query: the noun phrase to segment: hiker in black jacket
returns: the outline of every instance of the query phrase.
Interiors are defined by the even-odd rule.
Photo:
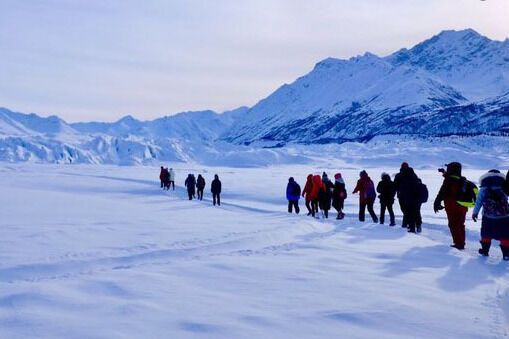
[[[418,178],[413,169],[405,161],[401,166],[400,172],[396,176],[394,182],[401,210],[403,213],[403,220],[402,225],[403,227],[408,226],[408,232],[416,233],[416,225],[419,201],[418,192],[418,184],[419,186]]]
[[[199,173],[197,180],[196,186],[197,188],[198,200],[203,200],[203,195],[204,189],[206,185],[205,179]]]
[[[213,205],[215,206],[217,201],[217,205],[220,206],[220,196],[222,188],[222,185],[217,174],[216,173],[213,182],[212,180],[211,187],[211,191],[213,198]]]
[[[193,174],[189,174],[185,181],[185,185],[187,188],[187,189],[189,200],[192,200],[195,195],[195,192],[196,180]]]
[[[396,192],[395,186],[388,173],[383,173],[381,177],[381,181],[377,184],[377,191],[379,194],[379,198],[381,207],[380,212],[380,224],[384,224],[385,213],[386,208],[390,217],[390,226],[395,226],[395,216],[393,210],[394,199]]]

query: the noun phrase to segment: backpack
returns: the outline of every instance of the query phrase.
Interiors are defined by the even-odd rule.
[[[483,203],[484,214],[488,215],[492,217],[505,217],[509,216],[509,207],[508,198],[504,191],[500,188],[487,188],[487,190],[484,198]]]
[[[365,198],[368,199],[370,198],[375,199],[376,197],[376,193],[375,189],[374,184],[370,179],[366,184],[365,191]]]
[[[474,207],[478,190],[477,186],[475,184],[463,177],[462,177],[460,182],[460,186],[457,195],[456,200],[458,204],[465,207],[470,208]]]
[[[292,195],[295,196],[300,196],[301,192],[301,187],[300,189],[299,183],[298,185],[295,181],[292,186]]]
[[[426,185],[421,182],[422,183],[419,183],[418,191],[419,201],[421,203],[426,203],[428,200],[429,195],[428,190]]]

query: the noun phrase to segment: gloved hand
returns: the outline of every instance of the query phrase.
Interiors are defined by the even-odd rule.
[[[435,201],[434,206],[434,212],[437,213],[441,210],[445,209],[444,208],[439,201]]]
[[[477,214],[472,214],[472,220],[475,222],[477,222],[478,216]]]

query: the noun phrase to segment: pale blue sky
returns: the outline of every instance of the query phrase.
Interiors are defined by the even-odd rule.
[[[220,111],[243,105],[252,105],[284,83],[288,83],[312,69],[315,63],[329,56],[346,58],[369,51],[379,55],[385,55],[401,47],[409,47],[445,29],[472,28],[493,39],[503,40],[509,36],[509,0],[351,0],[347,1],[317,0],[310,1],[300,0],[138,0],[81,0],[0,0],[0,106],[23,112],[34,112],[44,115],[56,114],[69,121],[98,120],[112,121],[129,113],[140,119],[149,119],[186,110],[212,109]]]

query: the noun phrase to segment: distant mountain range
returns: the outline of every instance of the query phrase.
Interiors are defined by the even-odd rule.
[[[329,58],[317,63],[312,71],[290,84],[286,84],[250,108],[244,107],[220,114],[212,111],[186,112],[149,121],[140,121],[128,115],[115,123],[94,122],[69,124],[55,116],[43,118],[33,114],[14,113],[7,109],[0,109],[0,160],[15,161],[70,161],[97,163],[143,163],[160,160],[183,161],[194,159],[190,153],[207,146],[210,151],[220,144],[222,149],[242,145],[254,147],[279,147],[291,143],[310,144],[341,143],[349,141],[367,141],[380,135],[416,135],[420,136],[471,135],[486,134],[506,136],[509,132],[509,38],[502,42],[491,40],[470,29],[460,31],[445,31],[409,49],[403,49],[383,58],[369,53],[346,60]]]

